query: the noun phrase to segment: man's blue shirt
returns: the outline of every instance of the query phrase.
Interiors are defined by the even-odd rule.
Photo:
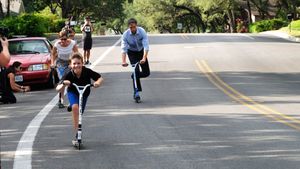
[[[130,29],[127,30],[123,33],[121,46],[122,50],[122,53],[127,53],[128,50],[133,51],[140,51],[144,49],[145,51],[149,51],[149,43],[147,34],[145,30],[141,27],[137,27],[137,31],[136,34],[133,34],[130,30]]]

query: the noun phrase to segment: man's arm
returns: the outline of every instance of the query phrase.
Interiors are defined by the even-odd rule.
[[[85,24],[81,26],[81,31],[84,32],[84,30]]]
[[[125,32],[122,37],[121,45],[122,53],[122,66],[124,66],[124,67],[128,66],[127,62],[126,61],[127,47],[128,45],[126,39],[126,32]]]
[[[0,66],[5,66],[9,63],[10,59],[10,56],[8,48],[8,42],[6,38],[3,40],[1,37],[0,40],[2,45],[2,49],[3,48],[1,53],[0,54]]]
[[[143,28],[142,30],[142,34],[143,38],[142,43],[144,48],[144,52],[143,59],[139,62],[142,64],[144,64],[146,61],[148,56],[149,48],[149,41],[148,36],[145,30]]]

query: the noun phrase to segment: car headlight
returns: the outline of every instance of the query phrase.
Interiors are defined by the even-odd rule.
[[[28,69],[30,71],[36,71],[47,70],[48,69],[48,65],[46,64],[36,64],[34,65],[30,65]]]

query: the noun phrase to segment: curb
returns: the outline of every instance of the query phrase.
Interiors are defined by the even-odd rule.
[[[270,35],[278,37],[284,39],[294,42],[300,42],[300,38],[292,36],[284,32],[280,31],[267,31],[265,32],[261,32],[260,34],[266,35]]]

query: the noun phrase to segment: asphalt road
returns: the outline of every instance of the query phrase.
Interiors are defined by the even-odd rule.
[[[151,50],[149,57],[151,69],[151,76],[143,81],[142,103],[136,104],[132,98],[132,89],[130,77],[130,69],[121,67],[120,63],[121,59],[119,45],[107,51],[114,43],[118,41],[119,37],[100,37],[94,38],[94,46],[91,59],[94,63],[103,53],[108,52],[105,58],[92,69],[101,73],[105,80],[102,87],[93,91],[89,99],[83,122],[83,129],[84,149],[79,151],[73,148],[71,144],[72,135],[71,114],[54,106],[42,123],[35,138],[32,151],[32,169],[183,169],[294,169],[300,167],[300,121],[299,116],[300,104],[300,60],[298,52],[300,48],[300,44],[265,35],[225,34],[185,35],[150,35]],[[0,105],[1,157],[2,169],[13,168],[15,151],[22,135],[30,122],[50,101],[57,94],[53,89],[37,89],[29,93],[23,94],[17,94],[18,104]]]

